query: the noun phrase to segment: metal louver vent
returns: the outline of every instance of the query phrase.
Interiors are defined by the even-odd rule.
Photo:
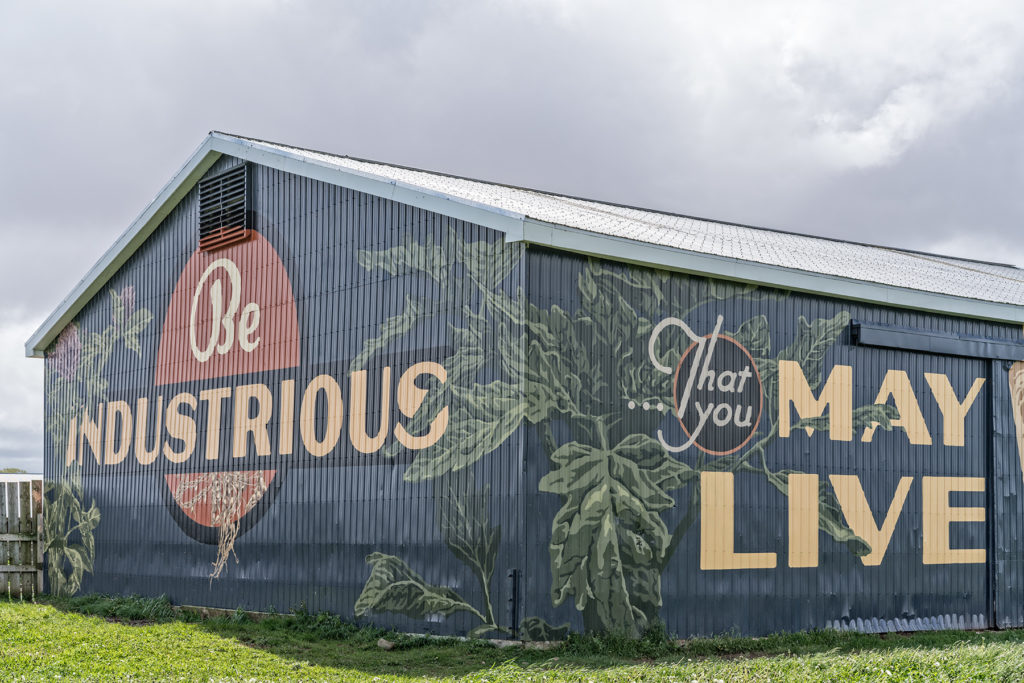
[[[249,164],[242,164],[224,173],[199,181],[199,246],[201,250],[210,251],[246,240],[249,236]]]

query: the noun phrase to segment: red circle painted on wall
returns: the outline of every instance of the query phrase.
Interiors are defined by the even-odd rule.
[[[246,241],[210,252],[197,249],[190,257],[176,283],[163,324],[153,382],[159,387],[297,367],[300,363],[300,342],[294,293],[286,270],[275,248],[259,234],[251,231]],[[163,475],[167,505],[180,528],[197,541],[218,544],[225,528],[240,536],[255,524],[273,502],[285,472],[274,469],[171,473]],[[221,449],[232,441],[222,433]]]
[[[714,341],[709,358],[701,345],[693,342],[683,354],[674,374],[673,391],[675,414],[688,440],[692,438],[694,445],[706,453],[717,456],[729,455],[744,447],[757,431],[763,411],[763,394],[761,378],[755,362],[748,350],[736,340],[726,335],[719,335],[715,341],[711,335],[705,335],[705,346]]]
[[[287,271],[273,246],[258,233],[252,232],[246,241],[212,252],[195,250],[183,270],[174,289],[164,322],[156,365],[155,385],[163,385],[299,366],[299,336],[295,301]]]

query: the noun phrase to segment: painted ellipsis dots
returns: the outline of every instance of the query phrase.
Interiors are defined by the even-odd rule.
[[[218,355],[225,355],[235,342],[235,318],[239,308],[241,291],[241,274],[236,264],[229,258],[221,258],[212,262],[204,271],[198,282],[192,299],[189,322],[189,341],[192,354],[200,362],[206,362],[216,350]],[[261,340],[260,336],[252,337],[260,323],[260,306],[254,302],[249,302],[241,310],[237,337],[239,345],[243,351],[250,353],[257,348]],[[211,280],[208,299],[211,324],[209,335],[203,348],[199,347],[197,317],[207,282]],[[226,300],[222,278],[210,278],[221,269],[226,276],[230,289]]]

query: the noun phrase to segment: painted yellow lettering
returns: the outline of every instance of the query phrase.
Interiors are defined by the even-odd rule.
[[[147,438],[147,429],[149,413],[148,409],[149,403],[148,398],[139,398],[136,407],[135,455],[138,462],[143,465],[151,465],[160,454],[163,419],[163,398],[161,394],[158,398],[155,414],[155,423],[152,440]],[[152,448],[146,448],[147,441],[152,441]]]
[[[891,422],[893,427],[901,427],[905,432],[911,444],[920,445],[931,445],[932,441],[922,414],[915,394],[906,372],[901,370],[888,370],[884,378],[874,403],[883,405],[887,404],[889,397],[893,398],[899,417]],[[863,431],[862,442],[871,442],[878,424],[872,424]]]
[[[131,443],[133,423],[131,409],[128,403],[124,401],[114,401],[107,404],[107,409],[104,454],[103,460],[105,465],[115,465],[121,463],[127,456]]]
[[[985,382],[985,378],[977,377],[962,402],[958,400],[949,379],[945,374],[925,373],[925,378],[943,415],[943,444],[949,446],[964,446],[966,416],[980,392]]]
[[[273,398],[267,386],[263,384],[238,385],[235,389],[234,416],[232,433],[233,441],[232,458],[242,458],[247,454],[248,436],[252,434],[257,456],[269,456],[271,451],[268,427],[272,414]],[[251,414],[252,399],[256,400],[256,415]]]
[[[173,449],[169,440],[165,441],[163,447],[163,453],[167,460],[174,463],[181,463],[187,461],[193,453],[195,448],[197,431],[194,416],[197,405],[196,397],[188,392],[182,392],[171,398],[167,404],[165,421],[167,434],[173,439],[180,440],[183,444],[181,450],[177,451]],[[185,414],[180,408],[187,406],[192,410],[192,415]]]
[[[364,370],[353,372],[350,378],[350,397],[349,438],[354,448],[361,453],[373,453],[380,449],[386,439],[390,422],[391,380],[391,367],[385,366],[382,371],[380,388],[381,392],[381,401],[377,434],[372,437],[367,434],[367,382],[368,372]]]
[[[950,523],[985,522],[985,507],[951,507],[949,503],[949,494],[953,491],[983,492],[985,488],[985,481],[983,477],[932,477],[924,476],[922,480],[922,506],[923,514],[922,525],[923,545],[922,560],[925,565],[944,564],[960,564],[985,563],[987,551],[983,548],[957,549],[950,548]]]
[[[419,388],[414,380],[421,375],[433,375],[443,384],[448,379],[444,366],[434,362],[421,362],[415,364],[405,371],[400,379],[397,390],[397,404],[403,415],[410,418],[417,414],[429,390]],[[449,419],[449,408],[445,405],[431,422],[427,433],[419,436],[413,436],[400,424],[396,424],[394,432],[397,439],[403,446],[411,450],[424,449],[438,442],[445,433]]]
[[[776,567],[777,557],[775,553],[768,552],[756,553],[735,552],[734,495],[734,474],[727,472],[701,472],[701,535],[700,566],[702,570],[754,569],[768,569]]]
[[[815,474],[803,474],[793,473],[788,476],[788,518],[789,541],[788,563],[790,567],[817,567],[819,551],[819,477]]]
[[[845,519],[853,533],[865,540],[871,549],[870,553],[860,558],[864,566],[879,566],[883,560],[896,525],[913,482],[913,477],[902,477],[880,528],[876,525],[875,518],[862,488],[859,477],[855,475],[831,475],[830,480],[833,486]]]
[[[199,400],[207,403],[205,460],[215,460],[219,458],[221,423],[221,412],[222,402],[231,396],[232,389],[229,387],[200,391]]]
[[[85,448],[86,444],[91,449],[97,464],[101,464],[101,458],[102,446],[101,435],[103,430],[104,404],[98,404],[96,407],[96,416],[95,421],[90,417],[87,409],[83,410],[80,434],[79,452],[79,456],[83,462],[86,454]]]
[[[281,382],[279,429],[279,455],[289,455],[293,452],[294,430],[294,380],[288,379]]]
[[[778,367],[779,405],[779,437],[789,437],[791,429],[791,404],[801,419],[822,416],[827,405],[829,420],[829,439],[840,441],[850,441],[852,437],[852,367],[843,365],[834,366],[818,398],[815,398],[799,363],[792,361],[781,360]],[[815,431],[812,427],[804,427],[808,437]]]
[[[307,451],[317,457],[322,457],[333,450],[339,440],[343,421],[343,404],[340,387],[334,378],[326,374],[322,374],[313,379],[305,389],[300,408],[300,435]],[[322,438],[318,438],[316,420],[319,392],[323,392],[326,402],[326,416]]]
[[[69,421],[67,440],[67,444],[65,456],[65,463],[66,467],[70,465],[77,460],[77,444],[78,440],[77,417],[72,417]]]

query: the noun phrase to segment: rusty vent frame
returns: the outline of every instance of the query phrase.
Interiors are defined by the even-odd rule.
[[[202,180],[199,184],[199,249],[206,251],[213,251],[248,239],[251,231],[250,220],[250,177],[249,164],[241,164],[223,173]]]

